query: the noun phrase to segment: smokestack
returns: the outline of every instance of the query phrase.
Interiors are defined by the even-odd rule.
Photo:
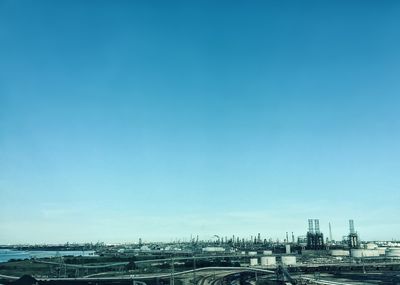
[[[309,229],[307,230],[311,233],[314,233],[314,227],[313,220],[312,219],[308,219]]]
[[[315,227],[315,233],[320,233],[319,220],[320,219],[314,219]]]
[[[355,233],[354,221],[355,220],[351,219],[349,221],[350,234],[355,234],[356,232]]]

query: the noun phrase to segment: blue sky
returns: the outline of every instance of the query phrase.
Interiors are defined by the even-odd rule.
[[[347,219],[353,218],[361,237],[367,239],[399,239],[400,161],[400,80],[400,3],[396,1],[27,1],[3,0],[0,6],[0,243],[96,241],[114,242],[187,238],[192,234],[208,239],[215,234],[249,236],[260,232],[263,237],[283,239],[286,231],[305,235],[308,218],[320,218],[322,230],[327,234],[329,220],[336,240],[347,234]]]

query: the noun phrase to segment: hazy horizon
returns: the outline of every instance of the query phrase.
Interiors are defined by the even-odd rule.
[[[136,242],[140,237],[146,240],[169,240],[198,234],[204,238],[215,235],[249,236],[261,233],[264,237],[283,240],[286,232],[303,235],[307,232],[307,218],[319,218],[325,237],[329,236],[327,223],[332,222],[333,237],[337,240],[348,233],[348,219],[353,219],[362,240],[400,239],[400,190],[400,121],[399,117],[400,97],[400,1],[57,1],[0,1],[0,220],[0,244],[16,243],[113,242]]]

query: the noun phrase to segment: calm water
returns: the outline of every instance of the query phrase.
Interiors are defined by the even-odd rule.
[[[0,262],[6,262],[10,260],[11,259],[29,259],[34,257],[39,258],[51,257],[60,256],[72,255],[73,256],[92,256],[94,255],[94,251],[25,251],[10,249],[0,249]]]

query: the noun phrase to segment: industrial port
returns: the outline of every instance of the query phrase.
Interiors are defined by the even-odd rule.
[[[308,229],[300,236],[288,231],[282,241],[269,239],[258,233],[246,238],[233,235],[231,237],[215,235],[210,239],[203,240],[196,236],[185,241],[163,242],[148,242],[141,239],[134,243],[118,244],[108,244],[100,243],[53,245],[5,245],[0,248],[9,252],[55,252],[54,256],[50,254],[39,257],[34,255],[30,258],[10,259],[0,264],[0,284],[8,285],[15,284],[125,284],[148,285],[184,285],[188,284],[207,285],[230,285],[305,284],[400,284],[400,242],[392,241],[365,241],[360,239],[353,220],[349,220],[349,230],[341,241],[332,240],[332,231],[330,222],[327,238],[320,229],[320,221],[316,219],[308,219]]]

